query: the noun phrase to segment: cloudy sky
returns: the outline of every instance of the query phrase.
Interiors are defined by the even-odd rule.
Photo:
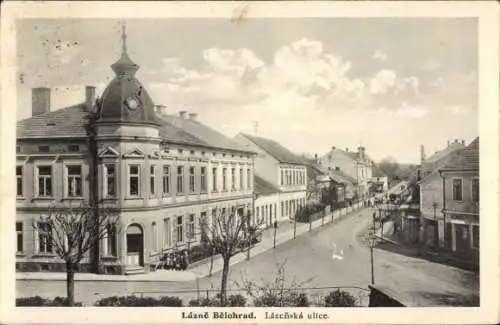
[[[424,144],[428,155],[446,145],[448,139],[463,139],[469,142],[478,134],[477,27],[475,19],[353,18],[296,18],[278,19],[254,18],[238,23],[225,19],[172,18],[126,20],[129,55],[141,67],[136,76],[146,87],[155,103],[166,105],[172,114],[184,110],[198,113],[201,121],[229,136],[242,132],[273,138],[297,153],[323,154],[332,146],[354,148],[362,143],[376,161],[390,155],[402,163],[419,161],[420,144]],[[91,19],[79,20],[22,20],[18,25],[18,119],[29,117],[31,113],[31,88],[41,86],[52,87],[52,110],[83,101],[85,84],[96,85],[100,94],[114,75],[109,66],[119,57],[121,49],[120,21]]]

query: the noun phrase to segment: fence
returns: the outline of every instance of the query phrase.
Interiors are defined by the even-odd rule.
[[[323,287],[293,288],[285,288],[279,289],[280,291],[302,293],[307,295],[310,307],[320,307],[325,306],[325,299],[330,293],[338,290],[346,292],[353,296],[356,301],[356,307],[366,307],[369,305],[370,289],[357,286],[325,286]],[[174,296],[183,299],[185,305],[191,300],[198,300],[206,298],[211,299],[216,297],[220,290],[215,288],[205,289],[200,289],[194,290],[177,290],[155,291],[147,291],[133,292],[132,295],[142,298],[147,297]],[[227,296],[239,294],[245,297],[248,300],[246,306],[253,306],[253,302],[246,289],[238,288],[227,288]]]

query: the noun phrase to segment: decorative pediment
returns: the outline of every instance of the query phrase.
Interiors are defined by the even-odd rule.
[[[109,146],[100,151],[99,156],[101,158],[116,158],[120,155],[116,150]]]
[[[143,158],[145,157],[145,153],[141,150],[138,148],[136,148],[131,151],[123,155],[124,158]]]

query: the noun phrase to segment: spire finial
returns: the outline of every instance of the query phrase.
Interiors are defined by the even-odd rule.
[[[124,21],[122,21],[122,53],[127,53],[126,38],[127,40],[126,30],[126,26]]]

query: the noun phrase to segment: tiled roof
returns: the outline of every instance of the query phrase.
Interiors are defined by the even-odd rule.
[[[172,115],[164,115],[156,114],[161,123],[160,135],[168,141],[187,144],[204,146],[229,150],[248,153],[252,153],[237,143],[216,131],[195,120],[187,119]]]
[[[59,137],[86,137],[87,135],[86,129],[88,112],[84,103],[49,112],[18,121],[17,124],[17,138],[36,138]]]
[[[460,150],[452,159],[441,168],[441,170],[448,171],[476,170],[479,170],[479,137],[477,137],[464,149]]]
[[[256,175],[255,174],[254,181],[254,190],[256,194],[270,194],[279,193],[280,191],[277,187],[258,176]]]
[[[296,155],[287,149],[277,142],[273,140],[265,138],[243,134],[242,135],[261,148],[273,157],[282,163],[299,164],[305,165],[305,162]]]
[[[425,162],[420,168],[420,178],[423,183],[427,179],[429,179],[436,174],[438,174],[440,169],[443,167],[457,155],[462,150],[457,148],[453,151],[449,151],[446,155],[441,157],[437,160],[432,162]],[[416,181],[417,175],[418,175],[417,170],[410,179],[410,183]]]

